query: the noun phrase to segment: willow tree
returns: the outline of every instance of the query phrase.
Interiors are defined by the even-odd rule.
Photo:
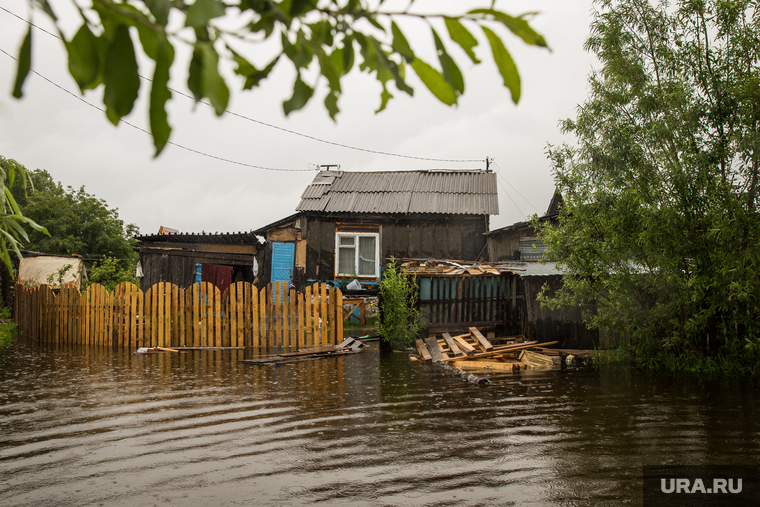
[[[746,364],[755,364],[760,332],[760,216],[757,211],[760,176],[760,14],[756,0],[680,0],[670,5],[642,0],[599,0],[586,47],[598,57],[601,66],[591,74],[588,99],[578,107],[576,120],[564,120],[562,130],[575,136],[577,143],[549,148],[557,185],[564,198],[559,225],[543,230],[552,255],[566,270],[563,289],[556,294],[543,293],[546,303],[553,307],[595,302],[598,310],[585,316],[590,324],[628,338],[644,363],[720,356]]]
[[[207,99],[219,116],[225,112],[231,92],[220,70],[221,61],[227,61],[242,79],[242,88],[251,90],[268,77],[280,60],[289,61],[296,70],[291,97],[282,103],[285,115],[307,105],[320,81],[327,85],[324,106],[333,120],[338,113],[342,78],[354,67],[375,75],[382,87],[378,111],[383,110],[395,91],[414,94],[405,76],[409,67],[442,103],[453,106],[465,89],[463,74],[448,49],[456,44],[474,65],[481,62],[476,52],[479,42],[473,30],[487,40],[494,61],[515,104],[521,95],[520,76],[499,31],[507,30],[529,45],[546,47],[546,41],[529,25],[530,14],[514,16],[492,8],[492,2],[481,2],[486,6],[457,14],[426,12],[410,1],[408,9],[396,11],[386,9],[383,1],[357,0],[98,0],[69,3],[79,13],[81,25],[71,39],[65,36],[49,0],[30,0],[31,6],[44,12],[54,22],[68,54],[69,72],[83,92],[103,85],[103,102],[107,117],[114,125],[132,111],[141,84],[136,46],[153,60],[149,107],[150,128],[158,156],[171,134],[165,106],[172,94],[167,85],[177,43],[192,46],[187,84],[196,101]],[[413,49],[396,20],[414,20],[430,37],[438,63],[425,62]],[[33,30],[31,26],[21,45],[13,96],[21,97],[23,84],[31,68]],[[278,47],[273,58],[264,61],[272,46]]]

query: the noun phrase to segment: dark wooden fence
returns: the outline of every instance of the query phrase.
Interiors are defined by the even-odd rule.
[[[285,283],[276,282],[261,290],[246,282],[238,282],[230,286],[223,294],[210,283],[202,283],[183,289],[162,281],[143,293],[137,286],[127,283],[119,284],[112,293],[95,283],[82,293],[74,287],[64,287],[57,294],[47,286],[27,288],[17,283],[15,289],[15,315],[21,337],[37,343],[50,343],[132,347],[266,347],[293,349],[339,344],[343,339],[342,292],[328,284],[314,284],[298,294]]]
[[[509,316],[511,307],[510,302],[514,299],[515,281],[513,276],[495,275],[469,276],[440,276],[419,275],[417,279],[418,289],[418,307],[423,323],[427,324],[428,331],[436,331],[474,326],[493,327],[504,325]]]

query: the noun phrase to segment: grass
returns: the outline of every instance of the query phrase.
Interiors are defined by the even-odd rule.
[[[6,324],[0,324],[0,348],[3,348],[9,346],[17,335],[18,333],[18,329],[17,324],[13,323]]]

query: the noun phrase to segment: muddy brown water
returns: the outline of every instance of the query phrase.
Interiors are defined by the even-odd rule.
[[[491,386],[480,388],[439,367],[414,364],[402,354],[380,355],[375,343],[363,354],[268,368],[237,363],[240,352],[223,351],[135,356],[120,350],[75,348],[39,348],[17,343],[0,351],[0,506],[118,506],[357,505],[492,506],[641,505],[642,464],[760,464],[760,391],[755,381],[688,381],[644,374],[619,366],[491,375]]]

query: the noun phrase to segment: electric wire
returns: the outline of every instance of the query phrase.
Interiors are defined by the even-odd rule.
[[[492,160],[491,159],[491,164],[496,166],[497,170],[496,171],[497,177],[502,179],[505,182],[517,192],[523,199],[527,203],[539,214],[541,213],[527,198],[520,193],[518,189],[511,184],[506,178],[501,175],[501,167]],[[505,191],[506,193],[506,188]]]
[[[425,161],[459,163],[463,163],[484,162],[480,159],[448,159],[424,157],[400,154],[385,151],[363,148],[327,140],[292,130],[249,117],[245,115],[226,109],[225,113],[263,126],[318,142],[346,149],[379,155]],[[2,10],[35,28],[49,35],[61,40],[60,36],[44,29],[5,8],[0,6]],[[195,101],[195,98],[191,95],[167,86],[167,90]],[[204,100],[197,101],[207,107],[214,108],[211,104]],[[138,74],[141,79],[152,83],[151,79]]]
[[[199,150],[182,145],[172,141],[167,141],[167,144],[205,157],[245,167],[269,171],[290,172],[313,172],[313,169],[294,169],[274,168],[256,165],[233,160],[203,152]],[[104,113],[105,109],[91,103],[81,97],[49,79],[32,68],[30,68],[30,72],[38,76],[47,82],[75,98],[81,102]],[[121,119],[120,122],[139,131],[151,136],[151,133],[147,130],[126,120]],[[15,58],[0,47],[1,52],[15,61],[19,61]]]

